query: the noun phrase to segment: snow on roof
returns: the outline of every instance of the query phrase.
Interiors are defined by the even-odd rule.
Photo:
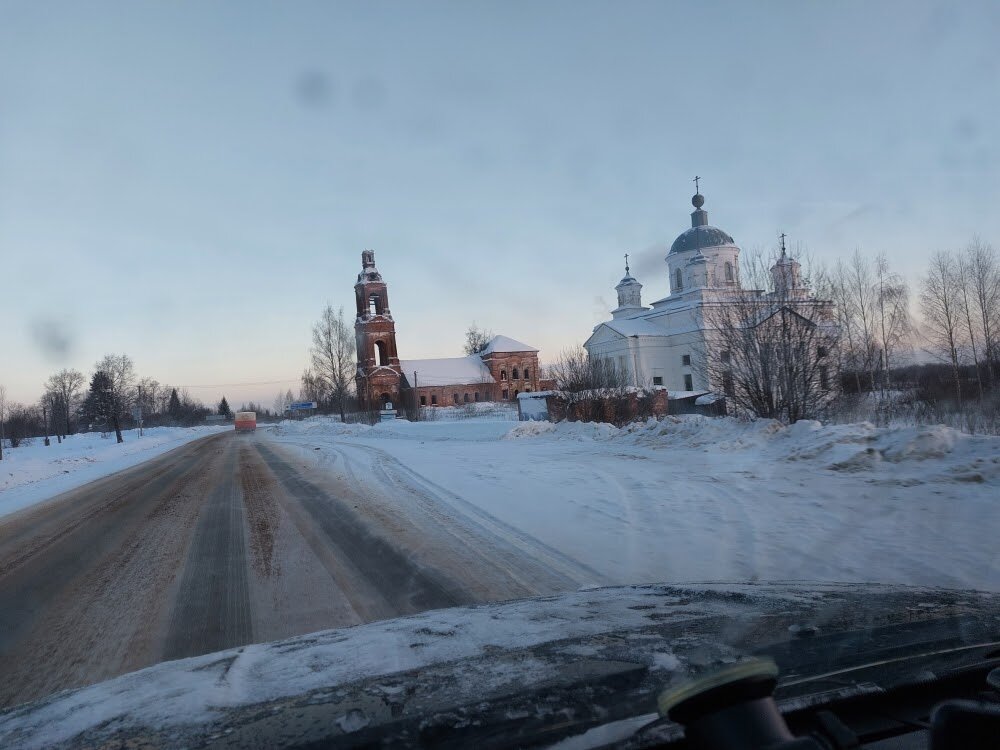
[[[517,352],[537,352],[538,349],[503,335],[495,335],[481,354],[484,355],[492,353]]]
[[[680,391],[668,390],[668,400],[675,400],[699,397],[709,393],[708,391],[700,390]]]
[[[724,398],[723,395],[715,393],[707,393],[696,398],[695,403],[697,405],[710,405]]]
[[[606,321],[602,324],[607,326],[618,333],[624,336],[665,336],[671,333],[643,318],[626,318],[615,320]]]
[[[455,385],[483,383],[495,383],[494,379],[479,355],[471,355],[466,357],[430,359],[400,360],[400,367],[412,387],[416,380],[416,386]]]

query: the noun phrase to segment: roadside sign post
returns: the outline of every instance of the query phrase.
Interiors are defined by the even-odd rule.
[[[287,411],[292,412],[302,412],[313,411],[318,407],[317,402],[313,401],[306,401],[302,402],[293,402],[288,405]]]

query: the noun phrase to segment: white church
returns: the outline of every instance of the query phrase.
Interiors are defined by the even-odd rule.
[[[619,370],[627,373],[631,384],[641,387],[664,386],[672,393],[685,392],[691,394],[722,389],[722,383],[710,383],[704,357],[711,335],[704,313],[706,305],[725,304],[727,297],[740,290],[739,261],[740,249],[730,235],[708,223],[708,213],[703,208],[705,200],[699,191],[693,197],[692,226],[675,239],[665,259],[670,286],[669,295],[646,306],[641,301],[642,284],[631,275],[627,263],[625,276],[616,287],[618,306],[612,312],[612,319],[598,324],[583,346],[591,358],[611,359]],[[776,287],[781,286],[784,293],[805,300],[811,295],[802,283],[799,263],[783,253],[771,271]]]

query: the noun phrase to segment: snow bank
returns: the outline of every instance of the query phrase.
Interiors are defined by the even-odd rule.
[[[503,436],[506,440],[544,437],[556,440],[605,440],[639,445],[656,449],[675,449],[710,448],[720,452],[743,451],[761,451],[774,460],[812,461],[829,470],[852,472],[871,470],[887,464],[916,464],[929,460],[938,460],[927,468],[927,475],[943,480],[985,482],[1000,479],[1000,439],[992,436],[972,436],[947,426],[877,428],[868,422],[842,425],[822,425],[819,421],[803,420],[787,427],[775,420],[741,420],[733,418],[713,418],[696,415],[683,415],[631,424],[619,429],[609,424],[573,422],[520,424]]]
[[[511,429],[511,422],[507,420],[485,419],[463,419],[420,422],[413,422],[403,419],[377,423],[372,426],[361,424],[344,424],[334,417],[318,416],[300,420],[283,421],[277,424],[258,428],[259,433],[298,442],[313,439],[321,442],[333,438],[359,438],[428,441],[491,441],[498,440]]]
[[[60,444],[53,439],[47,448],[39,438],[16,449],[5,449],[3,459],[0,463],[0,517],[17,511],[82,485],[144,462],[193,440],[222,431],[232,430],[232,426],[200,426],[196,427],[156,427],[144,429],[141,438],[136,430],[123,430],[124,444],[117,444],[113,434],[103,439],[99,433],[87,433],[68,436]]]

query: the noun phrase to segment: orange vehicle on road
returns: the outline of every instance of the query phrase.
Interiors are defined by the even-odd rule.
[[[255,432],[256,426],[256,412],[237,412],[235,415],[235,430],[238,432]]]

